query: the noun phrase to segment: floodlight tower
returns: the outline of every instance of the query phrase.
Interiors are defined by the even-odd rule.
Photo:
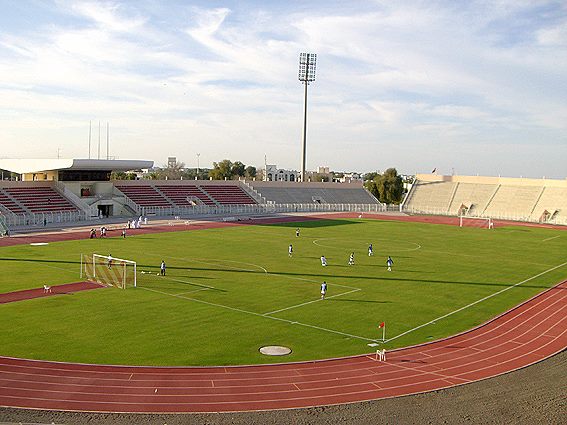
[[[304,96],[304,114],[303,129],[302,152],[301,177],[301,181],[304,182],[306,174],[306,145],[307,123],[307,92],[309,83],[315,81],[316,59],[317,55],[312,53],[300,53],[299,64],[299,80],[305,85]]]

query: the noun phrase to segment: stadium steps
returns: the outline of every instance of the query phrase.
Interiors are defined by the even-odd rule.
[[[12,197],[2,189],[0,189],[0,204],[7,212],[15,214],[21,214],[30,212],[25,206],[16,199]]]

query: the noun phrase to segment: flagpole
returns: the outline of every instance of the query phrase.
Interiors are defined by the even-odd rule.
[[[385,322],[383,328],[382,326],[383,330],[383,335],[382,342],[385,342]]]

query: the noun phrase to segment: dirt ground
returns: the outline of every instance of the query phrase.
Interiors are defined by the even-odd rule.
[[[241,413],[167,415],[104,414],[63,412],[0,408],[0,424],[105,424],[176,425],[185,424],[214,425],[291,424],[295,425],[344,424],[421,424],[567,424],[567,351],[565,350],[551,358],[526,368],[497,377],[478,382],[433,392],[410,396],[345,405],[281,411]]]

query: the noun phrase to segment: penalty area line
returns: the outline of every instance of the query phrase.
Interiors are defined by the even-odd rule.
[[[343,332],[317,326],[295,321],[275,317],[249,311],[220,304],[205,301],[181,295],[176,295],[149,288],[142,287],[139,289],[142,289],[163,295],[169,296],[196,302],[199,303],[226,309],[233,311],[251,315],[281,322],[310,328],[347,337],[366,341],[375,342],[375,339],[368,338]]]
[[[274,311],[268,312],[263,314],[263,316],[267,316],[275,314],[281,312],[297,308],[317,302],[324,301],[323,299],[319,298],[318,299],[299,304],[284,308]],[[360,290],[362,289],[358,288],[353,290],[342,293],[327,297],[324,299],[328,299],[342,296],[355,292],[362,291]]]
[[[555,266],[508,287],[480,299],[462,307],[439,317],[432,320],[400,334],[394,337],[388,339],[384,342],[389,342],[397,339],[405,335],[410,333],[448,317],[459,312],[469,308],[484,301],[516,287],[539,277],[564,266],[567,265],[567,261],[563,263]]]

